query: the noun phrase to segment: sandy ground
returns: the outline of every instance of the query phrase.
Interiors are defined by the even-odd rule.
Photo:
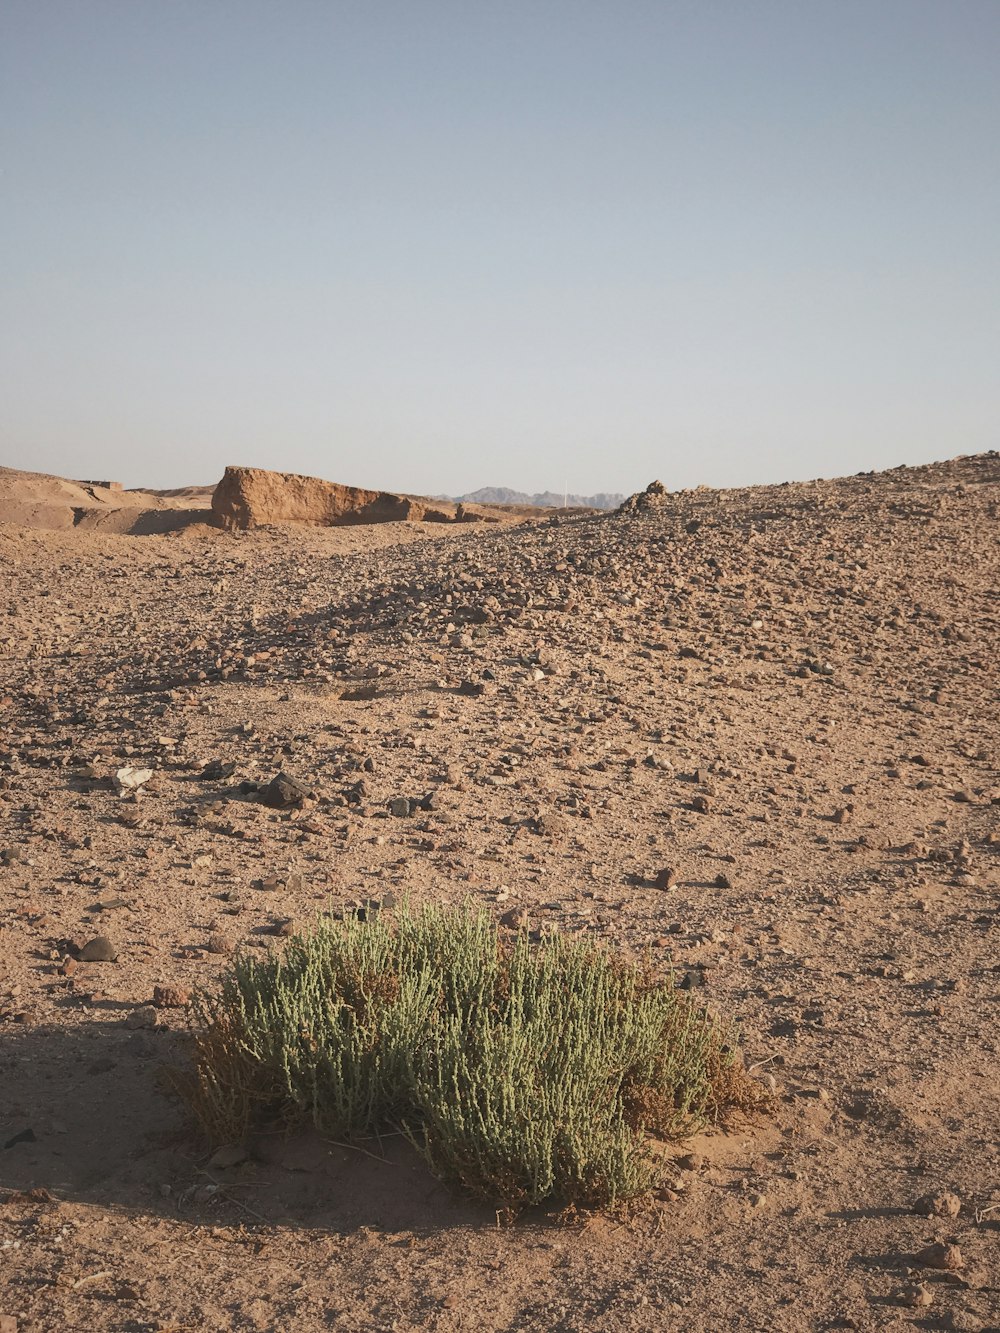
[[[923,468],[806,485],[656,496],[629,515],[459,531],[404,525],[138,537],[0,529],[0,1330],[39,1330],[654,1330],[1000,1329],[1000,911],[999,695],[1000,457],[989,455]],[[159,1073],[184,1054],[185,1008],[149,1008],[155,989],[209,986],[233,948],[280,948],[282,927],[401,894],[524,910],[534,928],[578,931],[653,956],[742,1026],[746,1063],[777,1092],[774,1116],[724,1127],[682,1147],[668,1186],[626,1219],[586,1218],[568,1227],[534,1214],[505,1229],[491,1212],[446,1195],[396,1138],[344,1147],[311,1137],[262,1139],[234,1166],[213,1165]],[[252,788],[284,769],[316,791],[306,809],[268,810]],[[957,1195],[957,1216],[922,1216],[913,1204],[933,1192]],[[926,1267],[915,1256],[937,1240],[960,1248],[952,1269]],[[124,766],[154,770],[138,797],[114,789]],[[117,961],[80,961],[96,936],[108,937]],[[410,798],[409,817],[389,813],[397,796]]]

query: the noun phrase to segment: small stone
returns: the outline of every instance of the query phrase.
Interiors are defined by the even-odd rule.
[[[527,926],[530,920],[528,910],[523,907],[516,907],[509,910],[502,915],[500,919],[501,925],[507,928],[519,930]]]
[[[302,804],[310,795],[310,790],[295,779],[283,772],[279,772],[270,782],[259,790],[258,799],[269,807],[279,809]]]
[[[404,818],[409,816],[411,812],[411,803],[408,797],[396,796],[389,801],[389,809],[391,814],[396,817]]]
[[[18,1320],[14,1315],[0,1314],[0,1333],[18,1333]]]
[[[697,812],[707,814],[711,810],[709,798],[705,795],[697,795],[692,802],[692,808]]]
[[[678,881],[677,871],[672,868],[665,868],[658,871],[655,876],[653,882],[654,887],[661,890],[669,890],[674,888]]]
[[[231,953],[233,947],[231,941],[225,936],[218,932],[213,932],[208,938],[205,945],[206,950],[211,953],[223,955]]]
[[[115,775],[115,786],[119,793],[134,791],[150,781],[153,776],[153,770],[126,765],[118,770]]]
[[[295,934],[299,928],[299,922],[294,918],[286,918],[275,923],[274,930],[275,935],[282,937],[289,937]]]
[[[60,965],[58,969],[59,974],[65,977],[72,977],[79,967],[77,960],[71,957],[66,957]]]
[[[683,990],[692,990],[701,988],[707,986],[707,980],[706,973],[704,968],[695,967],[686,970],[683,976],[678,983],[677,988]]]
[[[190,1003],[190,993],[183,988],[167,985],[156,985],[153,990],[153,1005],[159,1008],[184,1008]]]
[[[155,1028],[157,1023],[157,1011],[153,1004],[138,1007],[130,1012],[125,1019],[125,1026],[131,1029],[138,1029]]]
[[[79,959],[84,962],[115,962],[118,956],[118,951],[111,941],[105,936],[97,936],[86,943],[79,952]]]
[[[721,889],[731,889],[733,886],[731,879],[722,872],[715,877],[714,884],[715,887]]]
[[[964,1260],[959,1247],[953,1244],[942,1242],[936,1242],[925,1247],[915,1254],[915,1261],[923,1266],[945,1271],[955,1272],[961,1270],[964,1266]]]
[[[922,1283],[904,1285],[894,1293],[894,1299],[901,1305],[911,1308],[925,1308],[933,1304],[933,1295]]]
[[[937,1217],[954,1218],[959,1215],[961,1208],[961,1199],[956,1194],[949,1192],[932,1192],[920,1197],[913,1205],[913,1212],[925,1217]]]
[[[848,822],[851,816],[850,808],[842,807],[835,810],[831,819],[835,824],[842,825]]]
[[[688,1171],[699,1171],[707,1165],[707,1158],[702,1154],[696,1152],[692,1152],[684,1155],[677,1159],[677,1165],[680,1169]]]

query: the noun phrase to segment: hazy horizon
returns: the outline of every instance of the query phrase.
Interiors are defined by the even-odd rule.
[[[216,481],[231,462],[422,494],[459,494],[494,485],[530,492],[634,492],[656,477],[672,489],[829,477],[986,451],[1000,444],[1000,166],[994,145],[1000,120],[1000,6],[990,0],[675,2],[484,4],[223,0],[152,7],[116,0],[5,0],[0,7],[0,462],[10,467],[163,488]]]

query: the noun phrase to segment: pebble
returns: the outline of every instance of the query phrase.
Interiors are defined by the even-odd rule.
[[[81,949],[79,953],[79,960],[85,962],[116,962],[118,955],[118,950],[107,936],[97,936],[88,941]]]
[[[125,1026],[131,1029],[138,1029],[155,1028],[158,1020],[157,1010],[151,1003],[136,1008],[127,1015],[125,1021]]]
[[[310,795],[309,789],[292,777],[282,771],[277,774],[264,786],[259,790],[258,799],[264,804],[272,808],[282,808],[302,804]]]
[[[942,1191],[928,1193],[917,1199],[913,1205],[913,1212],[925,1217],[939,1217],[954,1218],[958,1216],[961,1209],[961,1198],[952,1192]]]
[[[899,1304],[911,1308],[925,1308],[933,1304],[933,1295],[925,1285],[919,1284],[909,1284],[897,1290],[894,1294],[894,1298]]]
[[[914,1257],[916,1262],[924,1266],[944,1271],[960,1271],[964,1266],[964,1260],[960,1249],[957,1245],[943,1242],[934,1242],[917,1252]]]
[[[527,909],[520,907],[516,907],[509,910],[502,915],[500,919],[501,925],[510,929],[520,930],[529,924],[530,918]]]
[[[190,993],[182,988],[169,985],[156,985],[153,990],[152,1004],[158,1008],[185,1008],[190,1002]]]
[[[114,780],[116,788],[120,793],[137,790],[152,779],[154,774],[153,769],[140,768],[127,765],[117,770]]]
[[[677,1159],[677,1165],[680,1169],[688,1171],[698,1171],[704,1168],[707,1164],[708,1160],[702,1153],[692,1152],[684,1155]]]

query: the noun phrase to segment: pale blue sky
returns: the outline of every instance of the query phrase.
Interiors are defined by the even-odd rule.
[[[1000,0],[315,0],[0,0],[0,463],[156,486],[214,481],[230,461],[434,494],[500,483],[528,489],[634,490],[656,476],[672,487],[834,475],[1000,447]]]

